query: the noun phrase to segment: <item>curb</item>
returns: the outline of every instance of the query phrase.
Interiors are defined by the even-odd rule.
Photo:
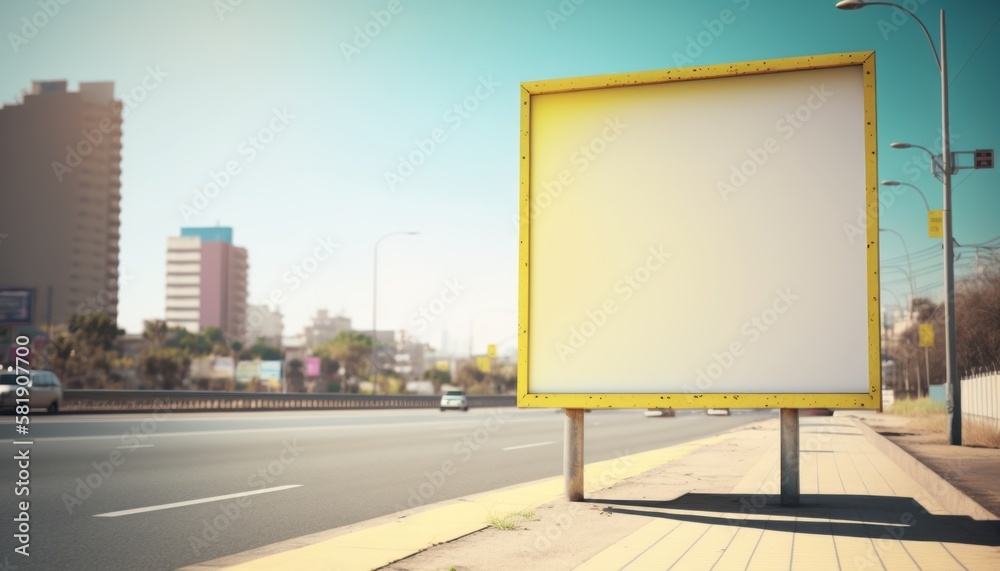
[[[977,520],[1000,520],[998,516],[989,511],[909,453],[873,429],[862,420],[856,417],[850,417],[852,421],[863,433],[868,441],[884,454],[920,485],[934,494],[934,499],[952,514],[967,516]]]
[[[489,527],[486,520],[490,511],[499,507],[521,509],[534,508],[562,498],[563,486],[562,477],[550,477],[449,500],[269,545],[185,567],[189,571],[230,569],[245,571],[280,568],[313,569],[374,569],[389,565],[442,543],[447,543]],[[587,464],[586,492],[590,493],[612,486],[664,464],[687,456],[705,446],[730,439],[737,433],[734,429],[719,434],[664,448],[630,454]]]

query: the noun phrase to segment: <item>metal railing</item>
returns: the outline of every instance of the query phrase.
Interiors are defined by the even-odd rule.
[[[61,410],[67,412],[125,412],[159,410],[192,412],[275,410],[336,410],[423,408],[439,408],[441,396],[340,394],[332,393],[263,393],[191,391],[99,390],[65,390]],[[469,408],[516,406],[516,397],[511,395],[468,395]]]

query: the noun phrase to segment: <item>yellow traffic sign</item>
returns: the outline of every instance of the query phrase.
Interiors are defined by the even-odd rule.
[[[490,357],[477,357],[476,360],[477,366],[479,370],[485,373],[490,373]]]
[[[934,333],[933,324],[919,324],[919,347],[934,347]]]
[[[488,357],[493,358],[497,357],[496,356],[496,345],[494,344],[488,344],[487,349],[487,353]]]
[[[448,371],[450,368],[450,363],[445,360],[438,360],[435,365],[436,370],[444,372]]]
[[[943,238],[943,210],[930,210],[928,213],[928,237],[933,238]]]

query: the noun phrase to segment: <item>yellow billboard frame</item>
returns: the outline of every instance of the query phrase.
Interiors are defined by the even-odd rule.
[[[614,408],[823,408],[879,410],[881,406],[881,367],[879,285],[878,194],[875,73],[875,51],[865,51],[721,64],[682,68],[526,82],[521,84],[519,227],[519,299],[517,407],[583,409]],[[530,393],[528,373],[529,353],[529,255],[531,194],[530,181],[531,99],[535,95],[642,85],[841,67],[860,66],[863,73],[866,209],[869,389],[867,393],[622,393],[596,394],[572,393]]]

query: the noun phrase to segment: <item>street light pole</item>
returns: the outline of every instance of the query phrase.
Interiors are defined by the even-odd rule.
[[[951,199],[951,175],[954,168],[951,152],[949,122],[949,109],[946,40],[946,19],[944,9],[940,10],[940,52],[935,46],[927,28],[915,14],[903,6],[890,2],[858,0],[841,0],[835,7],[845,10],[855,10],[871,5],[882,5],[892,7],[908,15],[919,24],[926,36],[940,72],[942,115],[942,152],[940,164],[943,189],[942,215],[945,282],[944,300],[945,310],[944,321],[945,329],[946,385],[948,389],[948,399],[947,403],[949,443],[953,445],[962,445],[961,385],[957,369],[956,330],[954,308],[954,267],[952,235],[953,233]]]
[[[415,235],[420,233],[413,231],[408,231],[404,232],[394,232],[383,235],[375,242],[373,260],[373,317],[371,347],[371,357],[372,395],[377,394],[377,366],[376,362],[377,342],[377,329],[376,325],[377,313],[377,288],[378,250],[382,241],[392,236],[401,235]]]
[[[946,27],[945,12],[942,8],[940,12],[940,59],[942,106],[943,220],[945,284],[945,312],[944,316],[946,364],[946,382],[949,389],[948,407],[949,425],[949,442],[953,445],[962,445],[961,382],[958,376],[956,343],[957,335],[954,308],[954,272],[951,175],[953,168],[950,146],[949,106],[946,46]]]
[[[920,189],[914,185],[910,183],[897,181],[893,180],[884,180],[880,183],[884,186],[902,186],[911,188],[917,192],[925,203],[925,207],[928,213],[930,212],[929,202],[928,202],[926,197]]]
[[[911,262],[910,255],[906,241],[900,233],[892,229],[879,227],[879,232],[888,232],[896,235],[900,239],[903,246],[908,267],[907,275],[909,283],[911,295],[908,311],[912,312],[915,295],[915,284]]]

